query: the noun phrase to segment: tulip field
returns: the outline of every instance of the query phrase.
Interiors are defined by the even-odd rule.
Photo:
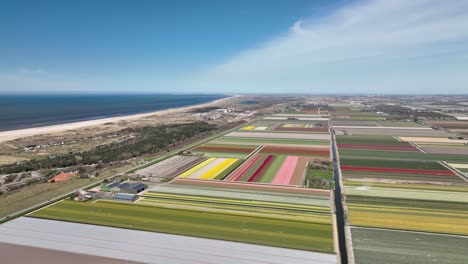
[[[136,174],[147,177],[149,183],[155,183],[154,177],[166,178],[163,184],[150,185],[147,191],[141,193],[135,202],[129,203],[99,199],[86,202],[77,202],[65,200],[38,211],[31,213],[29,217],[67,221],[147,231],[224,240],[254,244],[319,252],[334,257],[336,252],[334,210],[332,204],[333,172],[328,166],[326,170],[313,168],[312,164],[330,163],[330,135],[326,116],[299,116],[304,122],[289,122],[285,116],[276,116],[242,126],[226,134],[180,152],[175,155],[144,168],[137,170]],[[326,188],[308,184],[311,172],[327,184]]]
[[[244,158],[254,151],[260,146],[256,145],[236,145],[222,144],[218,144],[208,143],[210,144],[205,144],[197,147],[191,150],[191,154],[196,155],[202,155],[212,157],[233,158],[237,158],[241,159]]]
[[[306,123],[291,123],[287,121],[265,119],[245,126],[235,131],[196,147],[187,152],[190,155],[197,155],[207,159],[179,174],[176,180],[200,180],[223,181],[228,183],[241,182],[249,184],[267,184],[279,186],[295,186],[300,187],[304,186],[307,172],[311,170],[306,168],[312,160],[330,160],[330,135],[328,131],[328,123],[323,121],[310,121]],[[295,114],[299,117],[307,117],[308,115]],[[319,119],[326,118],[320,115]],[[311,118],[317,117],[311,114]],[[327,181],[333,180],[327,177]],[[285,118],[281,115],[276,117]]]
[[[305,167],[307,163],[311,158],[295,156],[264,154],[256,154],[250,158],[223,180],[228,181],[233,181],[259,183],[268,183],[276,185],[294,185],[299,186],[303,184],[305,173]]]
[[[354,115],[355,111],[347,110],[336,114],[350,117],[345,120],[332,121],[335,130],[346,131],[346,135],[336,135],[337,147],[340,157],[340,165],[346,197],[346,204],[354,249],[355,263],[431,263],[436,261],[435,255],[445,257],[437,260],[446,263],[458,263],[463,252],[461,245],[466,245],[468,241],[468,178],[456,167],[468,161],[468,152],[462,146],[466,140],[453,140],[454,136],[442,130],[436,130],[421,124],[411,125],[415,122],[387,121],[376,120],[375,117]]]
[[[181,178],[198,179],[208,180],[221,178],[224,171],[228,170],[230,167],[235,166],[238,161],[237,159],[229,158],[209,158],[184,172],[177,177]]]

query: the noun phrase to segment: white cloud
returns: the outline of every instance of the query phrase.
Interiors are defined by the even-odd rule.
[[[443,83],[454,75],[446,69],[458,70],[462,67],[467,67],[466,63],[460,63],[459,59],[468,54],[468,1],[444,0],[374,0],[372,1],[361,1],[340,8],[325,18],[300,19],[283,35],[273,39],[259,47],[248,50],[209,70],[190,81],[191,85],[212,90],[275,92],[351,92],[358,88],[364,91],[383,92],[421,91],[420,86],[432,85],[423,78],[429,74],[434,86]],[[448,92],[463,92],[468,77],[458,76],[455,83],[451,78]],[[393,88],[389,88],[385,82],[393,83]]]

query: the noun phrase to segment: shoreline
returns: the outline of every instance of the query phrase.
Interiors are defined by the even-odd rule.
[[[235,95],[219,99],[209,102],[195,105],[172,108],[150,112],[137,114],[133,114],[121,116],[104,118],[73,122],[60,124],[43,126],[30,128],[18,129],[14,130],[0,131],[0,143],[1,143],[21,138],[38,135],[58,132],[92,126],[101,125],[105,123],[144,118],[151,116],[174,114],[181,112],[186,112],[196,108],[212,106],[237,97],[240,97]]]

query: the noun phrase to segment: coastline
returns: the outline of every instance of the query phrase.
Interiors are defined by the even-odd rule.
[[[196,108],[213,106],[239,96],[229,96],[224,98],[218,99],[210,102],[194,105],[155,111],[151,112],[114,117],[105,118],[82,121],[37,127],[4,131],[0,131],[0,143],[9,141],[21,138],[43,134],[47,134],[86,127],[100,125],[110,122],[114,122],[128,120],[143,118],[153,116],[172,114],[189,111]]]

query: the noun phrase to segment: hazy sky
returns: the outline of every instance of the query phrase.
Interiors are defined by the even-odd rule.
[[[363,0],[319,1],[300,0],[191,1],[59,1],[4,1],[0,5],[0,92],[170,92],[241,93],[248,92],[269,93],[468,93],[468,1],[452,0]]]

